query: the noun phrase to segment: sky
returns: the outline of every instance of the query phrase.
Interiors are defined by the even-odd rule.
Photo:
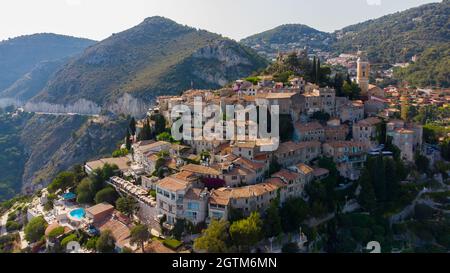
[[[179,23],[221,34],[232,39],[239,40],[248,36],[288,23],[298,23],[305,24],[322,31],[332,32],[346,26],[427,3],[441,1],[433,0],[126,0],[0,0],[0,40],[28,34],[48,32],[100,40],[107,38],[112,34],[125,30],[138,24],[148,17],[157,15],[169,18]]]

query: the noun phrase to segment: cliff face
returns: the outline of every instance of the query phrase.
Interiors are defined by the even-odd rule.
[[[48,184],[58,172],[68,169],[76,164],[82,164],[89,160],[103,156],[109,156],[113,150],[117,148],[117,144],[124,138],[127,120],[123,119],[111,120],[105,118],[90,118],[83,116],[67,116],[41,115],[35,114],[24,127],[20,139],[23,144],[28,157],[25,164],[22,179],[22,189],[26,192]]]

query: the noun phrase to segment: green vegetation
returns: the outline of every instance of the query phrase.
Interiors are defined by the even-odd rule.
[[[249,251],[251,246],[253,246],[262,239],[262,221],[258,212],[253,212],[248,218],[237,221],[230,225],[229,232],[232,240],[237,247],[239,251]]]
[[[338,40],[334,45],[334,49],[339,52],[354,52],[361,48],[367,51],[370,59],[372,63],[386,63],[390,64],[398,62],[406,62],[410,60],[412,56],[422,53],[428,47],[444,43],[448,43],[448,17],[450,6],[449,1],[443,1],[440,3],[427,4],[416,8],[409,9],[405,11],[392,14],[344,28],[342,31],[344,33],[343,38]]]
[[[141,246],[142,253],[145,253],[145,243],[150,239],[151,235],[147,226],[140,224],[133,227],[130,232],[130,242],[133,244],[137,244]]]
[[[71,172],[64,171],[64,172],[59,173],[55,179],[49,184],[47,188],[50,193],[54,193],[58,190],[64,191],[71,187],[75,186],[76,181],[75,174]]]
[[[11,233],[6,235],[0,236],[0,253],[10,253],[14,252],[16,247],[18,244],[20,240],[20,236],[18,232],[14,233]]]
[[[270,30],[257,34],[251,36],[241,40],[241,43],[250,47],[258,45],[261,47],[256,51],[263,51],[268,53],[275,54],[279,51],[270,46],[274,44],[280,45],[287,50],[290,48],[287,44],[294,43],[298,43],[298,48],[300,49],[305,47],[324,50],[329,50],[329,46],[332,39],[332,35],[328,33],[316,30],[305,25],[297,24],[285,24],[287,25],[282,25]]]
[[[163,244],[173,250],[177,250],[182,244],[183,243],[175,239],[171,238],[168,239],[165,239],[163,242]]]
[[[48,234],[48,238],[50,239],[54,239],[62,235],[63,233],[64,235],[65,228],[61,226],[58,227],[54,229]]]
[[[118,167],[115,165],[105,164],[102,169],[97,169],[93,171],[91,175],[82,179],[80,183],[76,186],[77,202],[84,204],[91,204],[95,201],[105,201],[114,204],[117,197],[117,193],[109,187],[105,188],[106,186],[106,180],[113,176]],[[99,192],[103,190],[103,192]]]
[[[0,171],[2,175],[0,179],[0,201],[3,201],[13,197],[14,195],[18,193],[21,187],[21,179],[24,169],[25,162],[23,159],[25,156],[24,148],[18,140],[20,138],[21,130],[25,123],[30,119],[32,115],[26,114],[22,114],[13,118],[9,115],[0,113],[0,152]]]
[[[119,197],[116,201],[116,209],[118,210],[127,216],[130,217],[138,210],[138,204],[136,200],[133,198],[128,196],[126,197]]]
[[[96,250],[101,253],[113,253],[115,250],[115,240],[110,230],[106,230],[100,233],[102,234],[98,237],[98,238],[95,243],[96,247]]]
[[[47,223],[43,217],[37,217],[30,220],[30,221],[25,227],[24,231],[26,240],[30,242],[36,242],[42,239],[42,237],[43,237],[48,224]]]
[[[115,204],[116,201],[118,197],[118,195],[114,188],[109,186],[106,187],[97,192],[94,199],[96,204],[102,203],[105,202],[111,204]]]
[[[406,178],[407,171],[401,160],[396,160],[382,157],[381,155],[379,156],[369,158],[360,178],[361,192],[358,201],[363,208],[371,212],[377,210],[380,212],[386,212],[391,211],[409,204],[415,196],[411,196],[411,194],[406,187],[401,187],[400,182]]]
[[[112,154],[112,155],[114,158],[121,157],[128,155],[129,151],[127,148],[123,148],[121,149],[115,150]]]
[[[417,62],[414,63],[405,68],[399,68],[394,71],[396,78],[407,82],[410,84],[421,87],[436,86],[446,88],[450,87],[450,43],[446,43],[429,47],[421,54]]]
[[[229,223],[223,220],[220,221],[212,220],[208,228],[202,231],[202,236],[194,240],[194,248],[198,250],[202,250],[211,253],[224,253],[228,252],[228,248],[227,244],[229,239],[228,231]]]

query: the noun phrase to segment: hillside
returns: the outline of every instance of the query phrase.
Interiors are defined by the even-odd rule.
[[[329,33],[319,31],[308,26],[300,24],[286,24],[264,32],[256,34],[241,40],[241,43],[254,49],[266,57],[272,55],[277,54],[279,51],[284,52],[307,47],[311,49],[329,50],[333,40],[333,35]]]
[[[21,77],[11,85],[11,86],[0,92],[0,98],[12,99],[16,100],[21,103],[26,102],[40,92],[45,86],[51,77],[67,60],[66,58],[50,61],[43,61],[37,64],[32,70]]]
[[[31,191],[40,185],[47,185],[58,172],[69,168],[75,164],[81,164],[90,159],[97,158],[103,156],[109,156],[113,150],[117,148],[117,144],[125,135],[124,129],[128,123],[128,119],[120,118],[113,120],[106,119],[95,122],[92,118],[77,115],[67,116],[46,115],[22,113],[15,116],[0,113],[0,149],[4,152],[0,153],[0,171],[2,175],[0,182],[0,201],[10,198],[22,190]]]
[[[426,48],[437,44],[450,42],[450,1],[444,0],[443,2],[423,5],[419,7],[389,15],[383,17],[347,27],[336,33],[338,37],[337,41],[334,45],[334,50],[340,53],[345,52],[357,51],[359,47],[367,51],[372,62],[381,63],[386,63],[407,62],[416,54],[423,52]]]
[[[60,35],[44,33],[45,34],[38,34],[23,36],[11,39],[0,41],[0,72],[0,91],[6,89],[24,75],[29,72],[39,64],[44,61],[52,61],[72,56],[81,53],[87,47],[95,42],[91,40]]]
[[[140,98],[142,102],[151,103],[155,96],[177,94],[184,90],[189,89],[192,85],[196,88],[217,88],[224,85],[230,81],[248,75],[254,71],[266,67],[266,62],[254,52],[233,41],[209,32],[180,25],[173,21],[160,17],[152,17],[135,27],[112,36],[87,49],[81,56],[68,63],[64,68],[57,72],[40,94],[33,98],[32,103],[45,102],[56,104],[71,104],[83,99],[100,105],[113,112],[127,112],[135,115],[137,110],[142,112],[146,110],[146,105],[140,105],[139,109],[126,109],[125,101],[129,103],[135,98]]]
[[[446,88],[450,87],[450,43],[434,46],[428,48],[421,54],[416,62],[405,68],[400,68],[395,70],[395,77],[409,83],[420,87],[435,86]]]

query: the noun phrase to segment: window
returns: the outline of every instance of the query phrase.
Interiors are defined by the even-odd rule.
[[[188,202],[187,209],[190,210],[197,210],[198,212],[199,208],[199,204],[195,202]]]

